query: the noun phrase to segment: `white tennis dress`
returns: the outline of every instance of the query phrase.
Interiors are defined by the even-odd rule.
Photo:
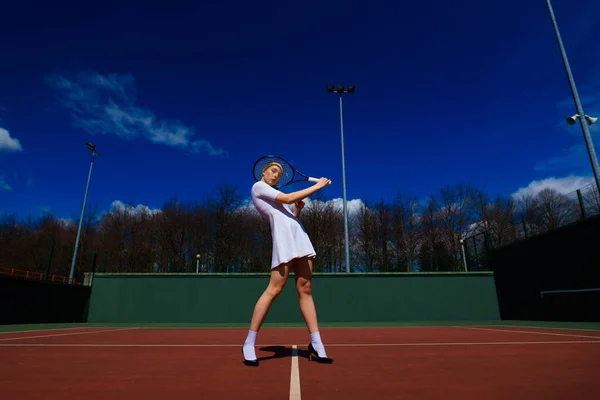
[[[273,244],[271,269],[288,262],[295,258],[306,256],[316,256],[314,248],[304,227],[300,221],[296,218],[291,210],[291,206],[275,201],[276,196],[281,192],[262,181],[258,181],[252,186],[251,193],[253,202],[256,208],[262,216],[268,220],[270,224]]]

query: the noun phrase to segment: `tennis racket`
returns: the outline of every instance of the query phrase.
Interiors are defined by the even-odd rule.
[[[261,181],[263,170],[270,162],[277,162],[283,167],[283,171],[277,187],[283,187],[293,183],[302,182],[318,182],[319,178],[310,177],[297,170],[290,162],[279,156],[273,155],[267,155],[259,158],[255,163],[253,167],[253,175],[256,181]]]

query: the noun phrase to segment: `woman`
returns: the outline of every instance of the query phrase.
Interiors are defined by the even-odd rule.
[[[333,363],[332,359],[327,357],[319,332],[315,307],[311,291],[312,262],[316,254],[309,238],[303,226],[298,219],[300,212],[304,206],[303,199],[311,195],[329,184],[329,179],[323,177],[311,187],[292,193],[284,193],[274,188],[283,174],[283,166],[276,162],[270,162],[263,168],[261,180],[254,184],[251,191],[253,203],[261,215],[269,221],[271,229],[273,243],[270,281],[266,289],[260,297],[255,305],[248,335],[243,346],[244,364],[250,366],[258,366],[258,361],[255,354],[255,343],[257,334],[273,302],[285,287],[291,267],[294,271],[296,286],[299,298],[300,309],[310,334],[309,359],[324,363]],[[296,205],[292,214],[290,204]]]

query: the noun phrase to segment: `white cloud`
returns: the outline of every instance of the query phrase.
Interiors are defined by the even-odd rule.
[[[6,181],[4,176],[2,175],[0,175],[0,190],[12,191],[12,188]]]
[[[364,205],[363,201],[360,199],[354,199],[352,200],[347,200],[347,208],[349,216],[353,215],[358,214]],[[335,209],[343,212],[343,198],[337,198],[329,201],[326,203],[332,203],[334,208]]]
[[[350,217],[359,213],[365,203],[360,199],[354,199],[352,200],[347,200],[348,215]],[[243,201],[239,208],[241,210],[258,213],[252,202],[252,199],[249,197]],[[325,202],[325,206],[332,204],[333,208],[339,212],[343,212],[343,199],[337,198]],[[318,202],[318,200],[311,200],[309,196],[309,198],[304,199],[305,207],[310,207],[313,202]],[[293,203],[291,206],[293,210]]]
[[[12,138],[8,130],[0,128],[0,151],[15,152],[19,152],[23,150],[21,145],[18,139]]]
[[[46,83],[57,91],[60,104],[71,112],[75,126],[79,127],[92,134],[115,134],[124,139],[130,139],[141,136],[155,143],[187,149],[195,153],[203,151],[212,156],[226,156],[226,151],[216,148],[208,141],[201,139],[193,140],[194,133],[193,129],[179,121],[169,121],[158,119],[152,110],[136,105],[136,96],[133,77],[129,75],[110,74],[105,76],[97,73],[81,73],[75,82],[57,75],[50,75],[46,77]]]
[[[56,218],[56,222],[64,228],[77,227],[77,226],[76,222],[72,219],[59,217],[60,218]]]
[[[148,215],[152,215],[163,212],[159,209],[152,209],[145,205],[139,204],[135,206],[130,205],[126,204],[119,200],[112,201],[110,212],[124,212],[134,216],[143,214]]]
[[[546,188],[550,188],[555,190],[562,194],[568,194],[593,182],[592,177],[570,176],[559,178],[551,177],[541,180],[531,182],[528,186],[520,188],[514,193],[512,195],[513,198],[519,198],[523,196],[534,196],[542,190]]]

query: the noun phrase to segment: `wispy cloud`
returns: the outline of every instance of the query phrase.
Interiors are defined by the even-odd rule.
[[[135,82],[133,76],[115,74],[103,75],[96,73],[80,73],[75,81],[70,80],[58,75],[48,75],[45,79],[46,84],[56,90],[60,104],[71,112],[75,126],[93,134],[114,134],[124,139],[143,137],[155,143],[187,149],[192,152],[204,152],[212,156],[224,157],[226,153],[223,149],[215,148],[209,141],[202,139],[194,139],[194,130],[180,121],[161,120],[150,110],[136,104]]]
[[[12,138],[8,130],[0,127],[0,152],[19,152],[24,151],[18,139]],[[4,174],[0,174],[0,190],[7,191],[12,191],[12,187],[6,180]]]
[[[12,138],[8,130],[4,129],[5,128],[0,128],[0,152],[4,151],[9,152],[19,152],[23,150],[23,149],[18,139]]]
[[[560,178],[552,177],[541,180],[531,182],[528,186],[520,188],[514,193],[512,194],[513,198],[519,198],[523,196],[534,196],[544,189],[549,188],[553,189],[562,194],[568,194],[593,182],[593,178],[589,177],[575,176],[569,176]]]
[[[12,189],[12,188],[6,181],[4,175],[0,175],[0,190],[11,191]]]
[[[553,171],[565,169],[575,169],[579,170],[585,168],[591,168],[589,157],[586,146],[581,136],[581,143],[574,144],[569,147],[562,150],[562,154],[542,160],[535,165],[535,170],[540,171]]]

